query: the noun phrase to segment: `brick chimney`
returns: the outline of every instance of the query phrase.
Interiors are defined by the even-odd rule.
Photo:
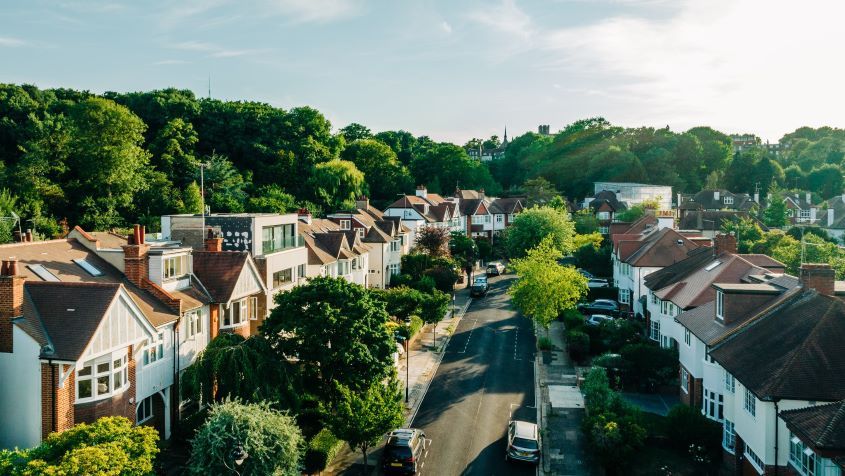
[[[25,277],[18,275],[18,262],[14,259],[6,261],[5,259],[0,266],[0,352],[5,353],[9,353],[13,352],[13,326],[11,320],[21,315],[23,302],[23,292]]]
[[[299,220],[307,224],[311,224],[312,220],[312,216],[310,212],[307,208],[300,208],[297,213],[298,217]]]
[[[361,209],[365,210],[369,209],[369,200],[367,196],[365,195],[360,195],[356,200],[355,205],[356,209]]]
[[[800,268],[800,281],[804,289],[814,289],[821,294],[830,296],[834,296],[834,291],[835,273],[829,264],[821,263],[803,263]]]
[[[714,254],[718,255],[724,252],[732,253],[737,254],[737,243],[736,238],[733,233],[729,234],[718,233],[713,239],[714,245]]]
[[[133,233],[128,236],[128,244],[122,246],[124,253],[124,273],[129,280],[137,286],[143,287],[143,280],[148,278],[148,254],[150,247],[145,241],[145,227],[136,224],[133,228]]]
[[[204,241],[204,250],[211,252],[223,252],[223,238],[219,236],[219,234],[214,232],[213,228],[208,228],[206,237]]]

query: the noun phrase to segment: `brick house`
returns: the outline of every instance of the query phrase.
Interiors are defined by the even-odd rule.
[[[307,272],[307,277],[322,276],[341,277],[352,283],[368,287],[370,245],[363,242],[358,232],[351,229],[341,229],[340,225],[328,219],[313,219],[308,223],[301,223],[300,228],[309,252],[309,258]]]
[[[461,215],[457,200],[453,198],[447,199],[438,194],[430,193],[424,185],[419,185],[416,190],[414,195],[405,195],[384,209],[384,216],[398,216],[412,230],[411,242],[414,243],[416,231],[428,225],[460,232],[466,230],[465,218]]]
[[[599,222],[599,232],[604,235],[608,235],[610,230],[610,225],[614,220],[617,214],[628,209],[626,204],[618,200],[616,194],[612,191],[604,190],[597,193],[593,199],[586,204]]]

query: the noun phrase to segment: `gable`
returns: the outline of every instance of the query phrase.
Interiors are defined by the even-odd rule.
[[[124,289],[120,289],[96,331],[88,343],[80,358],[82,360],[116,349],[126,347],[145,339],[155,339],[157,332],[145,317],[141,310]]]
[[[488,209],[486,205],[483,201],[481,201],[475,211],[474,214],[479,215],[487,214],[489,213]]]
[[[247,266],[243,267],[240,275],[234,287],[230,300],[240,299],[240,298],[262,292],[264,288],[262,280],[257,270],[251,260],[247,260]]]

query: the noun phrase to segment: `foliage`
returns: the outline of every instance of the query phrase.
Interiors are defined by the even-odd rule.
[[[787,219],[787,208],[780,193],[773,193],[772,197],[763,213],[763,221],[767,227],[782,227],[786,225]]]
[[[353,162],[337,159],[316,165],[310,182],[318,205],[330,210],[344,210],[352,208],[356,198],[362,195],[366,184],[364,173],[359,170]]]
[[[273,184],[261,186],[256,192],[256,195],[249,198],[247,209],[251,212],[275,213],[284,214],[296,211],[297,207],[296,198],[292,195],[287,193],[278,185]]]
[[[469,271],[473,268],[475,262],[479,256],[477,243],[463,233],[459,232],[452,232],[449,245],[451,255],[457,262],[461,269]]]
[[[80,423],[69,429],[59,433],[52,433],[36,448],[21,450],[0,450],[0,473],[12,476],[25,476],[38,474],[53,475],[75,475],[90,474],[113,475],[153,475],[153,462],[159,451],[157,446],[158,434],[154,428],[147,426],[135,426],[125,417],[103,417],[90,424]]]
[[[304,471],[309,474],[322,472],[333,461],[335,457],[343,447],[343,441],[334,436],[329,429],[323,428],[309,443],[303,460]]]
[[[580,247],[573,253],[578,267],[579,267],[597,276],[611,276],[613,271],[611,259],[612,243],[606,242],[598,248],[594,246],[590,245]]]
[[[453,144],[440,143],[427,146],[418,146],[410,163],[410,169],[415,182],[419,184],[427,184],[428,190],[435,193],[451,193],[457,185],[465,189],[484,189],[488,194],[493,195],[497,194],[500,188],[493,179],[486,165],[469,157],[465,149]]]
[[[645,213],[645,208],[640,205],[634,205],[629,208],[615,215],[615,220],[622,222],[633,222],[643,217]]]
[[[511,258],[523,257],[528,250],[539,245],[546,237],[550,237],[552,245],[564,255],[567,255],[575,250],[575,229],[574,224],[569,218],[567,214],[550,207],[535,207],[526,210],[516,216],[512,224],[506,231],[507,250]]]
[[[752,245],[763,237],[763,232],[757,221],[750,218],[742,218],[723,222],[721,229],[722,233],[728,234],[732,233],[737,239],[737,247],[739,253],[749,253]]]
[[[366,188],[370,198],[378,203],[386,205],[392,202],[398,194],[402,194],[413,186],[413,180],[406,166],[399,161],[394,151],[388,146],[377,140],[364,138],[350,142],[341,154],[342,158],[353,163],[369,179]]]
[[[419,316],[416,315],[412,316],[408,325],[404,325],[404,323],[398,327],[398,332],[402,337],[406,339],[410,339],[414,337],[422,328],[424,324],[423,320]]]
[[[489,261],[493,258],[493,246],[489,240],[482,237],[480,237],[475,239],[479,259],[484,262]]]
[[[340,129],[339,132],[344,138],[347,144],[351,143],[357,140],[371,139],[373,136],[371,130],[365,126],[357,123],[351,123]]]
[[[599,221],[589,208],[588,208],[577,211],[574,215],[573,219],[575,226],[575,232],[578,234],[588,234],[598,232],[599,226],[600,225]]]
[[[521,187],[526,197],[525,207],[544,206],[549,205],[552,199],[559,196],[557,190],[555,190],[554,185],[546,179],[542,177],[537,177],[525,181]]]
[[[552,348],[552,342],[550,338],[545,336],[540,336],[537,340],[537,348],[542,351],[549,350],[553,349]]]
[[[435,324],[441,321],[445,316],[451,302],[450,296],[444,292],[433,288],[430,293],[425,294],[420,307],[420,316],[425,323],[430,324]]]
[[[189,474],[196,475],[219,474],[231,474],[231,469],[236,467],[232,453],[239,443],[248,456],[238,470],[243,475],[300,475],[299,462],[304,442],[300,431],[291,416],[272,409],[268,403],[242,403],[235,400],[213,404],[209,412],[209,418],[193,439],[191,456],[188,466]]]
[[[643,334],[643,328],[642,324],[634,320],[622,319],[616,319],[603,322],[598,326],[601,349],[612,352],[619,352],[626,345],[639,342]]]
[[[427,278],[434,282],[435,289],[445,293],[452,291],[459,276],[453,264],[449,263],[450,264],[437,264],[425,271],[423,278],[421,278],[420,283],[424,282]]]
[[[585,323],[584,316],[574,309],[567,309],[561,313],[561,317],[564,324],[565,330],[575,330],[584,327]]]
[[[388,375],[392,365],[392,355],[395,350],[395,344],[385,325],[389,318],[383,303],[364,288],[340,278],[318,277],[287,292],[276,295],[275,301],[277,305],[261,327],[261,333],[268,341],[281,360],[296,356],[309,388],[316,394],[330,397],[335,381],[358,391],[368,388],[372,382],[380,381]]]
[[[589,355],[590,347],[590,336],[583,332],[578,330],[568,330],[566,333],[567,348],[570,356],[573,360],[580,361]]]
[[[262,336],[258,335],[246,339],[235,333],[222,333],[209,343],[183,375],[182,382],[183,396],[197,402],[205,403],[235,398],[251,402],[269,401],[283,408],[297,408],[297,382],[293,367],[285,360],[280,360],[270,347],[267,340]]]
[[[400,426],[404,420],[404,408],[398,382],[394,376],[384,382],[378,381],[373,383],[363,391],[357,392],[338,383],[336,389],[338,399],[327,412],[330,416],[330,428],[337,437],[347,442],[351,448],[361,450],[365,460],[365,467],[368,467],[368,449],[378,443],[384,434]]]
[[[243,212],[247,195],[246,190],[247,183],[231,161],[224,156],[213,153],[207,160],[204,175],[205,188],[207,196],[206,205],[210,207],[212,212]],[[198,171],[196,179],[200,179]]]
[[[425,226],[417,231],[415,241],[416,248],[427,254],[434,256],[449,256],[450,231],[446,228],[431,226]]]
[[[792,237],[797,240],[801,240],[803,235],[809,235],[811,234],[825,241],[832,243],[836,243],[836,239],[830,236],[828,232],[825,229],[814,226],[798,227],[800,226],[791,226],[786,232],[787,235]],[[762,238],[762,233],[757,239],[756,241]]]
[[[619,352],[626,365],[624,378],[627,386],[636,386],[638,390],[654,392],[661,385],[665,385],[675,381],[678,371],[678,353],[676,349],[665,349],[651,343],[635,343],[626,345],[619,350]]]
[[[718,462],[721,451],[722,429],[720,424],[709,419],[703,415],[699,408],[679,404],[670,409],[666,417],[667,440],[677,449],[684,452],[692,451],[702,454],[694,455],[707,462]],[[704,451],[695,451],[699,447]]]
[[[597,250],[601,247],[603,240],[603,236],[597,232],[586,234],[576,234],[574,238],[574,249],[577,250],[587,246],[590,246]]]
[[[559,249],[555,246],[554,237],[549,236],[541,240],[538,246],[529,250],[526,257],[513,260],[511,264],[519,279],[512,284],[510,290],[514,304],[521,312],[532,319],[539,325],[547,329],[550,323],[563,311],[574,308],[580,299],[587,291],[587,280],[572,267],[559,265],[557,261],[562,257]]]

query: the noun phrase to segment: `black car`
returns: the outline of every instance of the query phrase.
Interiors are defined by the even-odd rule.
[[[481,297],[486,295],[489,289],[489,285],[486,276],[480,276],[476,277],[470,289],[470,295],[474,297]]]
[[[427,446],[425,434],[420,429],[406,428],[395,430],[388,434],[382,458],[382,464],[383,472],[387,474],[415,474],[418,469],[418,465],[424,454]]]
[[[578,311],[585,315],[600,314],[615,316],[619,316],[619,304],[615,301],[607,299],[598,299],[590,303],[582,303],[578,305]]]

